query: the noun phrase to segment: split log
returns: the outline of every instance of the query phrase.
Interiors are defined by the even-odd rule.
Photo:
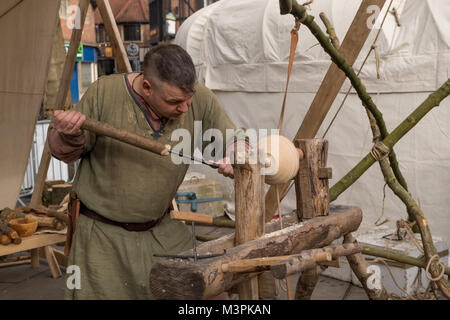
[[[347,259],[352,270],[358,279],[361,283],[366,293],[371,300],[386,300],[388,297],[387,293],[381,283],[381,288],[374,288],[372,289],[368,287],[368,280],[371,275],[367,272],[368,264],[367,262],[361,253],[355,253],[357,254],[348,255]],[[357,242],[355,238],[349,233],[344,236],[344,243],[351,243],[356,244]]]
[[[299,253],[304,250],[323,247],[329,245],[335,240],[348,233],[357,230],[362,220],[362,211],[357,207],[338,207],[333,215],[326,217],[319,217],[311,219],[306,222],[288,227],[278,231],[267,234],[262,237],[231,248],[234,244],[233,236],[227,236],[198,246],[197,250],[199,254],[223,253],[224,249],[230,248],[221,256],[198,260],[196,264],[192,260],[172,259],[162,260],[155,264],[150,273],[150,288],[156,299],[207,299],[228,290],[232,287],[254,276],[256,274],[222,273],[222,264],[237,260],[264,257],[271,257]],[[188,250],[182,254],[192,254],[192,250]]]
[[[308,250],[300,253],[300,254],[290,257],[284,261],[280,261],[280,263],[272,265],[270,268],[274,277],[278,279],[283,279],[286,277],[306,270],[315,268],[320,262],[324,262],[334,260],[341,256],[346,256],[361,252],[362,248],[357,244],[348,244],[328,246],[324,248]]]

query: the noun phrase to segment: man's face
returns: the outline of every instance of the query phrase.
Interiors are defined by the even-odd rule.
[[[146,95],[147,101],[160,115],[171,120],[177,120],[182,114],[187,112],[191,104],[192,100],[193,92],[187,92],[175,86],[162,81],[153,85],[145,79],[143,84],[144,88],[144,91]]]

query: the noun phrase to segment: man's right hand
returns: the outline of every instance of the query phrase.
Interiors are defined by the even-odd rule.
[[[53,129],[57,131],[58,133],[63,134],[67,136],[77,137],[83,134],[81,127],[84,122],[86,118],[82,113],[74,111],[67,111],[55,110],[54,112],[53,125]]]

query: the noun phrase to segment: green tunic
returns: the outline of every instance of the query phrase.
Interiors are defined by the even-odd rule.
[[[188,168],[187,164],[174,164],[169,156],[163,157],[104,136],[98,136],[89,132],[85,150],[73,184],[74,189],[83,203],[90,209],[112,220],[123,222],[145,222],[160,218],[168,207],[184,177]],[[152,299],[149,287],[149,276],[152,265],[158,260],[152,254],[177,254],[192,247],[192,240],[189,228],[181,222],[172,220],[167,214],[159,225],[145,232],[130,232],[122,228],[102,223],[80,215],[76,226],[68,265],[79,266],[81,274],[81,289],[66,290],[65,298],[71,299]],[[129,87],[126,75],[121,74],[103,77],[91,85],[81,100],[74,108],[89,117],[138,134],[150,137],[156,133],[147,120],[144,112]],[[219,129],[225,138],[225,129],[236,129],[213,93],[201,84],[197,84],[189,111],[176,120],[170,120],[159,134],[158,140],[172,145],[179,143],[170,141],[173,130],[184,128],[194,136],[194,121],[201,121],[204,133],[209,128]],[[224,149],[228,142],[224,142]]]

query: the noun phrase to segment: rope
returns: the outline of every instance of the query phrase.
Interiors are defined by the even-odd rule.
[[[439,256],[438,254],[434,254],[429,260],[425,270],[425,274],[428,279],[433,282],[437,282],[437,281],[441,280],[444,275],[445,271],[445,266],[443,262],[439,260]],[[440,273],[437,277],[433,278],[431,274],[429,273],[429,269],[431,265],[433,260],[437,260],[438,261],[438,265],[441,267],[441,271]]]
[[[325,132],[321,138],[325,138],[326,135],[329,130],[333,124],[337,116],[341,110],[346,101],[347,98],[351,91],[352,87],[351,85],[337,111],[333,117]],[[381,24],[379,29],[372,46],[375,45],[378,39],[384,24],[390,8],[393,3],[393,0],[391,0],[391,1],[384,17]],[[371,47],[364,60],[357,74],[357,76],[359,76],[361,72],[373,49],[372,47]]]
[[[371,151],[370,152],[373,157],[376,161],[380,161],[383,160],[389,155],[390,151],[389,147],[386,146],[383,142],[379,141],[378,141],[374,143],[374,145]]]

